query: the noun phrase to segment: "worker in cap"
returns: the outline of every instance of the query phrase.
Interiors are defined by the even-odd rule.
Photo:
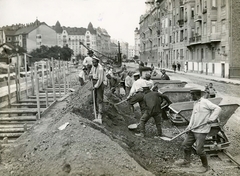
[[[92,50],[88,50],[88,56],[84,58],[83,63],[82,63],[84,67],[85,65],[86,69],[87,67],[88,75],[92,67],[92,63],[93,51]]]
[[[145,137],[146,134],[145,129],[145,125],[152,116],[154,118],[157,129],[157,132],[156,137],[158,137],[162,136],[162,130],[161,126],[162,118],[162,108],[171,104],[171,102],[167,96],[162,94],[158,92],[151,91],[148,85],[145,85],[143,88],[144,92],[143,97],[143,101],[146,106],[144,112],[141,117],[139,127],[140,133],[136,133],[135,135],[141,137]]]
[[[83,86],[85,84],[86,80],[87,73],[87,69],[84,65],[81,71],[80,69],[79,77],[79,81],[81,86]]]
[[[132,75],[133,75],[131,71],[128,71],[127,75],[125,79],[125,84],[126,88],[125,93],[127,95],[129,95],[130,91],[134,81]]]
[[[103,66],[99,63],[99,59],[95,57],[92,58],[92,63],[93,67],[91,69],[89,76],[90,80],[92,80],[93,87],[92,92],[92,96],[93,101],[96,106],[95,108],[97,112],[97,117],[95,117],[94,122],[98,122],[98,123],[102,124],[102,119],[103,107],[103,103],[104,85],[104,71]],[[96,98],[94,99],[93,99],[93,97],[94,97]],[[93,96],[94,93],[95,96],[94,96]]]
[[[183,166],[189,166],[190,164],[192,146],[195,142],[196,144],[196,152],[200,157],[202,164],[201,168],[196,169],[197,173],[202,173],[208,171],[210,168],[208,164],[208,160],[204,148],[205,139],[207,135],[210,131],[211,130],[211,126],[210,124],[215,121],[216,121],[221,111],[221,108],[207,99],[201,97],[201,90],[199,89],[191,89],[190,93],[194,102],[193,110],[192,113],[189,124],[186,129],[186,131],[190,130],[187,134],[187,135],[183,143],[182,143],[184,151],[184,160],[176,161],[175,164],[182,167]],[[201,125],[200,127],[196,128],[194,128],[198,126]]]
[[[148,87],[152,90],[153,86],[154,88],[154,83],[152,79],[151,81],[151,76],[148,72],[145,76],[146,83]]]
[[[134,81],[131,88],[128,96],[127,99],[129,102],[131,112],[134,117],[135,115],[134,111],[134,107],[133,105],[137,103],[139,103],[140,108],[142,113],[144,112],[145,106],[143,100],[143,87],[146,86],[146,80],[145,80],[141,78],[140,77],[140,73],[135,73],[133,74],[134,80]]]
[[[164,69],[162,69],[161,72],[162,74],[160,79],[163,80],[170,80],[169,76],[166,74],[166,70]]]

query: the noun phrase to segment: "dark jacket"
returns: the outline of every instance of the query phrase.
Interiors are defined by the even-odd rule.
[[[169,104],[171,104],[171,102],[168,97],[158,92],[154,92],[149,90],[150,91],[145,92],[143,99],[145,103],[146,106],[146,110],[150,113],[148,114],[152,114],[161,113],[162,111],[162,107],[164,100]]]

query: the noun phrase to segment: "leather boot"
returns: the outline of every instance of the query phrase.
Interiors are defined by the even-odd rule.
[[[202,167],[198,169],[200,170],[196,171],[199,173],[203,173],[207,172],[210,168],[208,164],[207,156],[205,155],[201,156],[200,157],[202,163]]]
[[[184,159],[181,159],[175,162],[175,165],[182,167],[189,167],[190,165],[190,161],[191,151],[185,150],[184,151]]]

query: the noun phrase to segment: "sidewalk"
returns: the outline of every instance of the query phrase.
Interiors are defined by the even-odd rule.
[[[177,74],[190,75],[195,77],[199,77],[203,78],[207,80],[210,80],[218,82],[222,82],[230,84],[240,85],[240,79],[233,79],[223,78],[215,76],[202,74],[196,73],[187,72],[181,71],[176,71]],[[164,69],[168,72],[174,73],[173,72],[173,70],[169,69]]]

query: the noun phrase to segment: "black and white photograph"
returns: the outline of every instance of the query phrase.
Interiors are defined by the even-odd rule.
[[[240,0],[235,0],[0,0],[0,176],[155,176],[240,176],[240,20]]]

